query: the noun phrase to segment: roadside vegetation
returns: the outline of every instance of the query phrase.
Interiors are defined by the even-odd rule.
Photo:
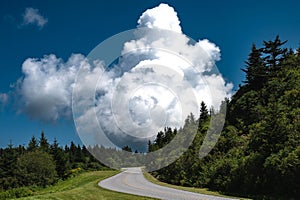
[[[34,194],[35,189],[40,188],[44,188],[75,176],[85,171],[106,170],[107,168],[93,157],[84,146],[76,145],[72,142],[71,142],[70,146],[61,147],[55,139],[52,145],[49,143],[43,132],[38,140],[33,136],[26,147],[21,145],[15,147],[11,144],[6,148],[0,150],[0,199],[15,198],[25,196],[30,196]]]
[[[159,180],[174,185],[205,188],[234,196],[241,196],[259,199],[298,199],[300,195],[300,58],[299,49],[295,50],[284,48],[286,41],[281,41],[278,36],[272,41],[264,41],[262,47],[258,48],[253,44],[252,48],[243,70],[247,78],[234,95],[231,100],[226,99],[227,105],[226,122],[220,138],[213,150],[205,157],[199,160],[199,150],[208,129],[211,116],[216,109],[212,108],[208,109],[204,103],[201,104],[200,116],[198,119],[191,114],[186,121],[184,126],[180,131],[167,129],[163,132],[158,133],[156,140],[149,144],[149,152],[153,151],[169,143],[174,134],[186,134],[198,127],[198,132],[191,146],[177,161],[166,167],[151,173]]]
[[[141,197],[133,195],[116,192],[104,189],[98,186],[98,181],[108,178],[120,172],[118,171],[113,171],[109,170],[107,171],[102,171],[86,172],[79,175],[75,177],[70,178],[64,181],[61,181],[55,185],[44,188],[41,188],[34,192],[34,196],[20,198],[20,200],[71,200],[105,200],[149,200],[154,198]]]
[[[209,195],[224,197],[233,198],[244,200],[248,200],[248,198],[242,198],[225,195],[220,193],[216,191],[212,191],[207,188],[201,188],[191,187],[187,187],[176,185],[169,184],[164,182],[162,182],[158,180],[149,173],[144,171],[143,170],[143,174],[146,179],[151,182],[155,184],[159,185],[176,189],[181,190],[197,193]]]

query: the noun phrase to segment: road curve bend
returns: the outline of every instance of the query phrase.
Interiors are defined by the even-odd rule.
[[[122,172],[114,176],[101,181],[98,184],[99,186],[110,190],[137,195],[150,197],[167,200],[227,200],[230,198],[219,197],[215,196],[196,193],[189,192],[162,186],[154,184],[145,179],[142,172],[141,168],[127,168]]]

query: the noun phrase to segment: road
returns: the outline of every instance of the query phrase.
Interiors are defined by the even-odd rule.
[[[167,200],[227,200],[230,198],[219,197],[215,196],[196,193],[170,188],[154,184],[145,179],[142,172],[141,168],[125,168],[124,171],[114,176],[99,182],[99,186],[110,190],[137,195],[157,198]]]

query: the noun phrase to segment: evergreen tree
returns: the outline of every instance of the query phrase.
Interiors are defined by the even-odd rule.
[[[264,47],[262,50],[262,52],[266,55],[264,58],[264,60],[266,64],[269,68],[269,72],[270,71],[272,75],[276,75],[280,65],[279,65],[285,58],[287,52],[287,48],[282,48],[282,44],[283,45],[288,41],[281,41],[278,35],[277,35],[274,41],[264,41],[263,43]]]
[[[49,144],[47,138],[45,136],[44,132],[41,132],[41,136],[39,141],[40,147],[40,148],[42,151],[49,152]]]
[[[163,147],[164,142],[164,138],[165,136],[163,131],[159,131],[156,138],[154,142],[155,142],[155,143],[158,147],[159,148]]]
[[[19,184],[17,179],[16,178],[16,172],[17,164],[16,166],[18,155],[17,151],[15,148],[14,149],[12,144],[9,144],[8,147],[3,150],[1,155],[0,156],[0,188],[5,189],[13,188],[18,186]]]
[[[36,150],[38,147],[38,143],[35,137],[33,135],[28,145],[27,150],[30,151]]]
[[[200,105],[200,112],[199,123],[199,127],[201,126],[203,122],[207,120],[209,116],[209,113],[206,105],[203,100]]]
[[[246,62],[246,69],[242,69],[242,71],[246,73],[246,81],[243,81],[251,87],[249,88],[257,89],[261,88],[264,83],[265,83],[267,74],[267,70],[265,66],[264,62],[262,58],[262,49],[257,49],[255,44],[252,45],[251,53],[250,53],[247,61]]]
[[[54,158],[56,169],[55,167],[58,176],[63,179],[67,177],[67,173],[70,168],[69,162],[67,156],[63,150],[63,149],[60,148],[58,143],[56,139],[54,139],[54,141],[50,148],[50,151],[53,156],[53,160]]]
[[[75,163],[77,151],[77,148],[74,142],[72,141],[70,145],[69,150],[67,150],[69,156],[69,160],[70,164],[72,167],[73,168],[75,167]]]
[[[85,157],[82,150],[80,145],[78,143],[77,147],[76,154],[75,162],[80,162],[84,163],[85,161]]]
[[[216,145],[208,155],[199,161],[199,150],[208,127],[208,120],[199,126],[198,133],[189,149],[177,161],[166,167],[151,173],[159,179],[173,184],[197,187],[205,187],[231,194],[238,194],[259,199],[298,199],[300,192],[300,122],[299,118],[300,108],[300,57],[298,52],[287,51],[280,46],[286,44],[276,37],[275,41],[264,42],[264,48],[258,50],[254,45],[247,61],[247,68],[243,70],[246,74],[246,84],[240,87],[230,101],[226,99],[222,102],[220,110],[224,110],[228,102],[227,117],[224,129]],[[184,126],[180,131],[185,135],[194,128],[188,117]],[[203,116],[199,116],[200,123]],[[163,138],[159,134],[157,138]]]

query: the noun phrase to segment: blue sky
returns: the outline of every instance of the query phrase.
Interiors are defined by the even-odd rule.
[[[10,86],[23,76],[21,67],[23,62],[28,58],[39,58],[52,53],[66,61],[72,53],[79,53],[86,55],[97,45],[102,41],[115,34],[136,27],[139,16],[147,9],[157,6],[161,1],[142,0],[110,1],[18,1],[2,1],[0,7],[0,67],[1,71],[0,86],[0,93],[10,93]],[[173,7],[177,11],[184,34],[196,40],[207,38],[221,48],[221,60],[217,64],[219,70],[227,80],[233,83],[236,89],[245,77],[240,69],[244,64],[252,44],[260,45],[262,41],[274,39],[278,33],[283,40],[288,40],[287,47],[298,48],[300,41],[300,21],[299,2],[290,0],[282,1],[260,1],[256,0],[232,1],[186,1],[177,0],[173,1],[162,1]],[[0,146],[5,147],[11,140],[14,145],[27,144],[32,135],[39,136],[41,131],[45,133],[51,142],[55,136],[62,145],[72,142],[81,143],[76,133],[73,120],[61,120],[49,123],[31,119],[27,115],[18,112],[18,105],[10,99],[10,102],[0,108]],[[25,22],[24,17],[26,8],[38,9],[38,13],[43,17],[42,24]]]

